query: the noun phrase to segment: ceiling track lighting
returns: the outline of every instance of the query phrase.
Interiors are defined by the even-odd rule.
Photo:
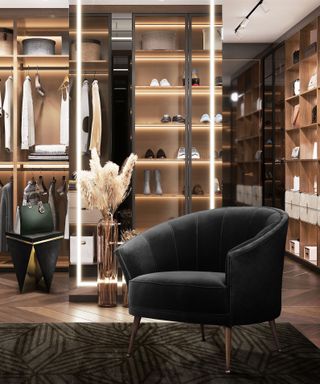
[[[240,23],[234,30],[235,34],[239,33],[242,30],[247,27],[247,26],[249,22],[249,18],[255,11],[260,5],[261,7],[265,13],[269,12],[270,8],[266,5],[264,0],[260,0],[255,6],[244,18]]]

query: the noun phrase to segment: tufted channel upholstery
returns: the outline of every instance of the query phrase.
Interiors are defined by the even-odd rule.
[[[129,286],[129,312],[137,318],[144,317],[167,320],[205,324],[223,325],[230,328],[235,325],[240,325],[272,321],[281,314],[281,288],[286,234],[288,218],[286,213],[275,208],[259,207],[228,207],[194,213],[157,225],[119,247],[116,252]]]

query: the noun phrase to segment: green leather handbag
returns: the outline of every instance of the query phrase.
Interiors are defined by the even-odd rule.
[[[48,203],[39,202],[39,203],[35,205],[31,205],[31,204],[20,207],[20,217],[21,235],[28,235],[40,233],[52,232],[54,227],[52,214],[50,206]]]

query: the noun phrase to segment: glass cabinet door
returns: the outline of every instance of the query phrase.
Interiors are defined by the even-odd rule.
[[[221,24],[217,22],[214,28],[215,44],[215,116],[210,116],[210,18],[208,14],[205,16],[193,16],[191,22],[192,33],[191,42],[191,67],[189,70],[191,77],[191,118],[191,169],[190,186],[192,211],[204,210],[210,208],[210,193],[214,194],[214,206],[218,207],[222,206],[222,101],[222,53]],[[214,162],[215,172],[215,178],[212,184],[214,190],[210,192],[210,156]],[[211,119],[215,120],[214,129],[214,139],[215,147],[210,149],[210,141]]]
[[[134,212],[135,221],[134,226],[138,232],[171,218],[180,216],[185,213],[185,183],[186,145],[185,138],[186,100],[185,75],[186,47],[185,16],[160,16],[136,15],[134,19],[134,72],[133,82],[134,92],[133,96],[134,150],[139,158],[136,168],[134,182],[135,197]]]

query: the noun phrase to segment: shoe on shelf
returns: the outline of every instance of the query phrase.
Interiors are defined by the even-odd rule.
[[[182,115],[175,115],[174,117],[173,115],[172,122],[181,123],[185,123],[185,117],[184,119]]]
[[[158,80],[156,79],[152,79],[151,84],[150,82],[150,87],[159,87],[160,85]]]
[[[219,114],[216,114],[215,118],[215,122],[218,124],[222,123],[223,119],[223,117],[221,113],[217,113]]]
[[[146,152],[144,157],[148,159],[155,158],[155,156],[152,150],[150,149],[149,148]]]
[[[156,157],[161,159],[166,158],[166,155],[163,149],[160,148],[157,152]]]
[[[200,159],[200,154],[198,150],[194,147],[192,147],[192,159]]]
[[[221,192],[220,184],[218,178],[215,178],[214,183],[214,190],[215,194],[220,194]]]
[[[196,184],[193,188],[192,190],[192,194],[195,195],[204,195],[204,192],[200,184]]]
[[[167,123],[171,122],[171,118],[170,115],[166,114],[165,113],[161,119],[162,124],[163,123]]]
[[[146,195],[150,195],[151,194],[150,183],[151,170],[144,170],[144,192],[142,192]]]
[[[167,79],[165,78],[160,81],[160,86],[163,87],[171,87],[171,85]]]
[[[208,113],[207,115],[206,113],[202,115],[200,119],[200,122],[203,123],[208,123],[210,122],[210,118]]]
[[[181,147],[178,149],[177,158],[178,159],[185,159],[185,147]]]
[[[161,185],[161,171],[158,169],[156,169],[155,172],[155,177],[156,187],[155,194],[160,195],[164,194],[163,193]]]
[[[192,69],[192,86],[200,86],[200,79],[197,72],[197,69]]]

